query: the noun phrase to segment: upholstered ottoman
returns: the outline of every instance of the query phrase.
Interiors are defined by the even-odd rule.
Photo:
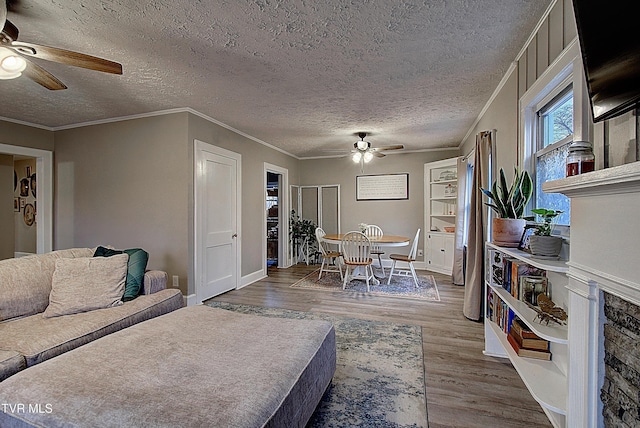
[[[0,384],[0,426],[4,428],[20,427],[285,427],[305,426],[335,373],[335,333],[331,324],[324,321],[271,318],[243,314],[205,306],[194,306],[180,309],[109,335],[13,375]]]

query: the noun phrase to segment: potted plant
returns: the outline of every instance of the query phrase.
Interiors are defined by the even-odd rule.
[[[315,252],[314,248],[316,243],[315,230],[317,226],[312,221],[305,219],[301,219],[293,209],[290,216],[290,239],[292,242],[295,254],[300,254],[301,250],[307,260],[312,252]],[[306,254],[308,250],[310,254]],[[303,246],[304,244],[304,248],[300,248]]]
[[[495,244],[506,247],[517,247],[525,227],[527,221],[523,218],[524,210],[531,197],[533,188],[532,181],[527,171],[518,172],[517,166],[514,170],[514,182],[509,186],[502,168],[501,167],[499,177],[493,184],[491,190],[481,188],[482,192],[493,201],[484,203],[490,207],[497,213],[497,217],[494,217],[492,221],[492,240]]]
[[[525,229],[533,229],[533,234],[529,238],[529,249],[533,255],[541,257],[557,259],[562,248],[563,239],[559,236],[552,236],[552,232],[557,218],[564,211],[542,208],[531,210],[536,215],[525,217],[525,220],[535,222],[526,225]]]

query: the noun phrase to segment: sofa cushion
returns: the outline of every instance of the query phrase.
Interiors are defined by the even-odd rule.
[[[89,248],[76,248],[72,249],[54,251],[49,253],[33,255],[20,258],[0,260],[0,321],[18,317],[31,315],[43,312],[49,304],[49,298],[53,273],[55,269],[55,261],[61,258],[90,257],[94,250]]]
[[[52,318],[44,318],[39,314],[6,322],[0,324],[0,341],[2,348],[14,350],[24,355],[27,367],[29,367],[90,342],[98,338],[138,323],[175,310],[184,306],[183,296],[178,289],[165,289],[149,295],[145,295],[119,306]]]
[[[108,258],[86,258],[60,259],[56,261],[56,266],[52,280],[52,288],[48,306],[42,316],[47,318],[121,305],[126,278],[128,255],[121,254]]]
[[[25,359],[22,355],[14,351],[4,350],[0,350],[0,382],[12,375],[26,368],[26,364]]]
[[[98,246],[94,254],[94,257],[110,257],[114,255],[125,253],[129,255],[127,270],[127,274],[124,294],[122,300],[127,301],[134,299],[143,292],[143,281],[149,256],[147,252],[140,248],[136,248],[123,250],[117,250],[100,246]]]

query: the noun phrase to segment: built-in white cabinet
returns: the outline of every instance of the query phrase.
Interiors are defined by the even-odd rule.
[[[504,248],[487,242],[485,252],[485,324],[485,354],[509,359],[533,397],[541,406],[555,428],[566,427],[568,387],[568,327],[551,321],[547,323],[539,319],[537,312],[524,302],[515,290],[510,290],[514,286],[513,275],[517,275],[505,261],[521,266],[525,265],[543,271],[548,281],[548,293],[556,305],[567,310],[567,301],[568,267],[565,261],[545,260],[536,259],[529,253],[512,248]],[[508,340],[507,325],[504,320],[514,316],[523,321],[537,336],[550,342],[550,361],[523,357],[518,355]]]
[[[426,237],[425,241],[426,249],[426,269],[445,274],[451,274],[453,265],[454,237],[457,208],[458,185],[457,180],[457,158],[443,160],[425,164],[425,221]]]
[[[427,269],[433,271],[446,274],[451,274],[453,262],[454,241],[454,237],[452,233],[447,233],[429,232],[427,236]]]

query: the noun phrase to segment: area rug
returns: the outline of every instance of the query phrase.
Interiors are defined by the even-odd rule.
[[[387,285],[387,278],[382,278],[379,285],[374,285],[370,283],[370,292],[367,292],[366,281],[355,279],[348,283],[345,292],[356,292],[388,297],[394,297],[434,301],[440,301],[440,297],[435,279],[432,275],[426,274],[418,274],[418,288],[416,288],[412,277],[396,276],[392,278],[391,284]],[[342,291],[342,281],[339,273],[330,272],[328,273],[323,273],[322,278],[318,280],[319,269],[291,285],[291,287],[314,289],[329,291]]]
[[[421,328],[416,326],[364,320],[327,314],[302,312],[273,308],[269,308],[210,301],[206,305],[238,312],[274,317],[327,320],[333,324],[336,333],[337,367],[332,383],[309,422],[308,427],[427,427],[425,386]]]

